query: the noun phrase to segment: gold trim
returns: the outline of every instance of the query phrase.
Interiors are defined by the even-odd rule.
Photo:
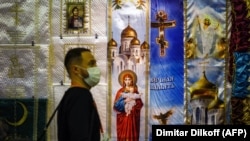
[[[187,38],[187,0],[184,0],[183,4],[184,12],[184,74],[187,74],[187,58],[186,54],[185,41]],[[184,124],[189,124],[188,117],[188,103],[187,105],[188,101],[188,95],[187,80],[187,75],[184,75],[184,87],[185,85],[184,90]]]
[[[112,86],[111,88],[112,84],[112,78],[111,74],[112,70],[111,71],[112,61],[111,56],[109,54],[109,49],[107,48],[108,52],[107,50],[108,62],[108,69],[107,73],[108,77],[107,80],[108,78],[108,86],[107,107],[108,105],[107,109],[107,113],[109,113],[107,120],[107,132],[109,136],[110,138],[111,136],[112,131],[111,130],[112,126],[111,128],[112,116],[111,117],[112,109]],[[112,0],[109,0],[108,3],[108,18],[109,16],[108,21],[108,42],[112,37]]]
[[[52,75],[53,73],[52,69],[54,62],[55,64],[54,55],[54,49],[53,34],[53,24],[52,20],[53,8],[53,0],[50,0],[49,3],[49,13],[48,17],[49,27],[49,36],[50,42],[48,47],[49,49],[48,64],[47,68],[48,72],[48,85],[47,83],[48,89],[48,96],[47,107],[46,124],[50,117],[50,116],[52,113],[53,112],[51,106],[53,106],[53,101],[51,100],[52,94],[51,85],[52,87],[53,81]],[[49,127],[47,134],[47,139],[48,141],[52,140],[50,138],[52,133],[52,129],[50,128]],[[61,0],[61,4],[62,2],[64,0]]]
[[[227,124],[228,111],[226,110],[229,108],[226,108],[230,105],[229,104],[227,104],[231,102],[227,100],[228,96],[226,95],[228,94],[227,89],[227,84],[228,80],[227,82],[228,78],[227,80],[228,76],[227,78],[228,74],[228,71],[226,71],[226,68],[228,68],[228,53],[225,53],[226,54],[224,58],[225,62],[224,75],[224,105],[225,103],[224,107],[225,106],[224,110],[225,108],[224,124]],[[226,25],[225,29],[226,31],[225,35],[227,40],[226,43],[227,41],[227,49],[228,51],[229,49],[229,44],[228,40],[230,39],[229,35],[228,30],[229,25],[227,21],[229,21],[228,19],[230,18],[228,17],[230,13],[229,10],[230,2],[227,0],[226,3]],[[225,48],[224,52],[226,51],[226,50]]]
[[[145,65],[146,69],[145,67],[146,72],[145,77],[146,77],[145,84],[145,103],[146,103],[148,104],[144,104],[145,108],[145,134],[144,132],[145,136],[145,140],[149,140],[149,131],[148,127],[149,123],[149,110],[150,108],[145,105],[149,105],[149,77],[150,71],[149,67],[150,68],[149,64],[150,60],[150,50],[149,37],[150,21],[149,16],[150,6],[149,2],[151,1],[147,0],[146,3],[146,27],[147,25],[146,30],[146,39],[145,39],[149,45],[149,51],[146,56],[146,63]]]

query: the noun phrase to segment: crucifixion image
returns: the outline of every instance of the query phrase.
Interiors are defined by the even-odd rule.
[[[168,42],[169,41],[165,40],[164,32],[165,28],[175,27],[176,25],[176,21],[174,20],[170,21],[166,21],[168,20],[168,17],[165,11],[161,10],[159,11],[158,11],[156,15],[156,20],[159,22],[153,22],[151,23],[151,27],[156,28],[160,29],[159,30],[159,35],[156,39],[156,43],[159,44],[160,48],[160,56],[164,56],[166,55],[165,50],[165,48],[168,48]]]

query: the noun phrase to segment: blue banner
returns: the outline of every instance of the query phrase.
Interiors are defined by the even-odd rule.
[[[151,113],[150,118],[153,125],[180,124],[184,124],[184,117],[183,113],[184,105],[184,50],[183,44],[184,32],[183,25],[184,21],[183,12],[183,4],[182,0],[171,0],[167,1],[159,0],[151,1],[151,11],[150,50],[150,107]]]

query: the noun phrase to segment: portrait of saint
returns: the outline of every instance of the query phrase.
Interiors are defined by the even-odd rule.
[[[116,113],[117,141],[125,141],[123,140],[130,141],[139,141],[140,127],[140,115],[143,104],[142,100],[139,96],[143,93],[139,93],[137,85],[137,75],[131,70],[123,70],[119,75],[119,76],[118,80],[121,86],[116,93],[113,108]]]
[[[68,29],[79,29],[84,27],[84,10],[83,6],[79,5],[81,6],[77,5],[69,5],[68,8],[68,15],[67,19],[68,17],[67,21],[68,21],[67,25]]]

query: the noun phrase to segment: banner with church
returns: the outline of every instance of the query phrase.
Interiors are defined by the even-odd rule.
[[[187,91],[185,100],[186,102],[186,123],[194,125],[200,124],[205,125],[217,125],[229,123],[230,107],[229,102],[230,94],[227,89],[226,70],[226,56],[225,52],[227,49],[227,45],[229,37],[228,29],[230,25],[228,21],[228,9],[230,8],[226,0],[218,3],[218,1],[187,0],[185,16],[187,31],[185,36],[186,64],[186,89]]]
[[[109,26],[110,26],[108,46],[108,58],[110,65],[108,66],[109,90],[109,104],[110,102],[108,113],[110,113],[108,125],[112,140],[125,140],[129,139],[132,140],[145,139],[148,135],[148,116],[149,110],[147,106],[149,103],[148,97],[149,63],[149,49],[148,36],[149,38],[148,29],[148,2],[142,1],[138,2],[134,0],[130,1],[113,1],[109,4],[110,12]]]

